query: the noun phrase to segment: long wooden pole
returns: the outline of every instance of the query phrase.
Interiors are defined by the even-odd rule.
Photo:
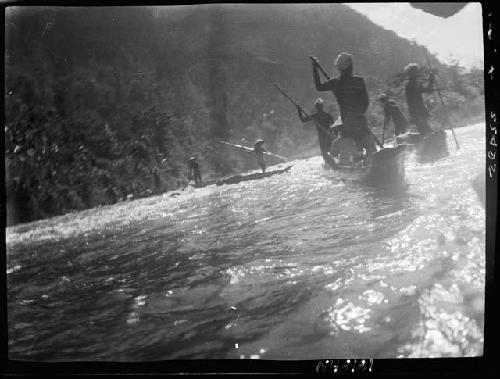
[[[249,152],[251,152],[254,150],[251,148],[240,145],[231,143],[225,141],[221,141],[219,142],[230,146],[231,146],[243,149]],[[284,161],[288,161],[288,159],[286,157],[276,154],[269,152],[264,152],[265,155],[273,156],[280,159]]]
[[[275,83],[273,83],[273,86],[276,88],[289,100],[299,109],[303,112],[306,117],[309,117],[309,114],[295,101],[279,86]]]
[[[435,89],[437,90],[445,115],[446,121],[452,132],[457,149],[458,151],[459,147],[459,143],[456,136],[453,128],[449,120],[448,115],[446,111],[446,107],[440,90],[439,88]],[[428,55],[427,50],[425,50],[427,62],[430,70],[432,73],[432,68],[430,62],[429,56]]]
[[[385,134],[387,122],[387,118],[384,114],[383,132],[382,135],[382,141],[381,145],[383,145],[380,147],[383,147],[384,142],[385,138]]]

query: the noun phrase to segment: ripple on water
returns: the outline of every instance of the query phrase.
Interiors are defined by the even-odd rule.
[[[407,161],[408,193],[401,197],[383,196],[349,181],[341,182],[334,172],[323,170],[320,157],[296,161],[291,174],[237,185],[187,190],[175,198],[160,196],[12,228],[7,231],[9,305],[9,348],[16,358],[39,357],[50,359],[65,354],[72,359],[103,357],[107,359],[238,358],[300,359],[306,357],[331,356],[332,346],[340,342],[339,350],[386,357],[471,356],[482,354],[484,303],[484,211],[466,179],[484,166],[484,141],[482,129],[456,130],[470,142],[448,158],[435,164],[417,165],[412,157]]]
[[[436,284],[431,289],[424,292],[419,301],[422,319],[412,332],[413,342],[405,344],[399,348],[400,357],[418,358],[429,357],[446,357],[461,356],[470,357],[482,355],[484,339],[482,327],[474,320],[464,314],[464,305],[462,295],[456,283],[446,288],[440,284]]]
[[[383,293],[373,290],[370,289],[363,292],[363,294],[359,296],[359,299],[362,300],[371,305],[374,304],[380,304],[384,301],[385,297]]]
[[[334,306],[328,309],[327,321],[328,321],[332,330],[331,334],[341,331],[356,331],[359,333],[363,333],[372,329],[364,324],[370,317],[371,310],[354,304],[353,302],[338,298]]]
[[[10,274],[17,271],[21,269],[21,266],[19,265],[17,265],[7,269],[6,273],[9,274]]]

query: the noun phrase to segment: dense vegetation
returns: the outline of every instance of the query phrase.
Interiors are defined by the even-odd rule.
[[[177,188],[185,184],[188,156],[195,155],[201,159],[204,176],[215,176],[255,168],[253,156],[217,143],[222,139],[250,145],[257,138],[264,138],[269,149],[290,158],[318,153],[315,129],[308,125],[301,125],[291,104],[279,94],[271,84],[277,82],[308,110],[319,95],[326,100],[326,109],[337,117],[338,113],[332,94],[315,92],[308,55],[317,55],[327,71],[334,75],[332,61],[340,51],[348,51],[355,55],[355,72],[365,77],[371,100],[368,117],[375,134],[380,134],[382,121],[381,111],[375,100],[379,92],[389,90],[404,110],[403,85],[388,86],[389,80],[409,62],[425,63],[425,50],[372,23],[346,6],[336,4],[298,5],[236,5],[184,6],[172,8],[141,7],[89,8],[24,7],[7,9],[6,26],[5,144],[6,158],[6,181],[9,223],[22,222],[118,201],[131,196],[142,196]],[[432,64],[439,69],[438,81],[455,122],[463,123],[484,113],[482,70],[465,73],[459,66],[445,67],[431,57]],[[427,97],[436,121],[444,114],[436,97]]]

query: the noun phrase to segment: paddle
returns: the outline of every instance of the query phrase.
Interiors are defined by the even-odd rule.
[[[459,148],[459,144],[453,128],[449,120],[448,115],[446,111],[446,107],[440,90],[439,88],[436,88],[437,91],[440,99],[443,110],[445,112],[445,116],[446,122],[450,128],[452,132],[457,149],[458,150]],[[432,73],[432,68],[430,62],[430,60],[426,49],[425,51],[426,55],[427,63]]]
[[[329,76],[324,70],[319,63],[319,62],[316,57],[310,56],[309,58],[314,62],[320,71],[325,77],[327,80],[331,80]],[[374,134],[373,134],[369,128],[368,129],[369,133],[371,134],[377,144],[380,148],[383,148],[383,146],[378,140]]]
[[[247,147],[240,145],[231,143],[224,141],[219,141],[220,143],[235,147],[243,149],[249,152],[253,152],[254,150],[255,149]],[[264,154],[269,156],[273,156],[284,161],[285,162],[289,160],[287,158],[280,155],[265,151]]]
[[[381,146],[382,148],[384,143],[385,137],[385,133],[387,122],[387,118],[384,114],[383,132],[382,135],[382,141]]]

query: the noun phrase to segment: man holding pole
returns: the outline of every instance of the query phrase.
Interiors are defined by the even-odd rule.
[[[258,165],[261,167],[263,173],[265,173],[266,169],[266,163],[264,157],[264,153],[270,154],[265,147],[263,147],[264,142],[265,141],[260,139],[255,142],[254,147],[252,150],[248,151],[250,153],[255,153],[257,160]]]
[[[433,132],[428,123],[429,113],[426,108],[424,103],[422,93],[430,93],[434,91],[433,86],[434,78],[434,74],[430,72],[428,83],[426,87],[422,86],[417,80],[419,68],[418,64],[414,63],[410,63],[404,68],[408,76],[408,81],[405,87],[405,92],[408,109],[412,122],[415,124],[419,132],[422,136],[426,136]]]
[[[376,142],[372,134],[368,128],[367,120],[365,114],[369,104],[369,100],[364,80],[361,77],[353,76],[353,62],[351,53],[342,52],[336,59],[334,64],[341,76],[329,80],[329,78],[320,66],[316,57],[310,57],[313,65],[313,77],[317,91],[332,91],[338,101],[343,127],[344,137],[351,138],[357,143],[359,147],[366,149],[365,165],[370,165],[372,156],[376,151]],[[320,70],[328,79],[325,83],[321,83],[319,72]]]
[[[312,115],[307,114],[301,106],[295,101],[282,89],[277,84],[273,84],[282,94],[296,106],[298,113],[298,115],[302,122],[313,120],[317,129],[322,155],[325,163],[329,163],[330,159],[329,152],[332,140],[336,137],[331,130],[330,127],[333,122],[333,117],[328,113],[323,111],[323,100],[319,98],[316,100],[315,105],[317,112]]]
[[[323,106],[323,100],[319,97],[315,102],[316,113],[309,115],[305,114],[301,107],[297,106],[298,114],[300,120],[304,123],[312,120],[314,123],[317,129],[320,148],[325,163],[327,163],[329,158],[329,153],[333,138],[332,137],[332,133],[328,131],[330,131],[330,127],[334,121],[332,115],[324,111]]]

